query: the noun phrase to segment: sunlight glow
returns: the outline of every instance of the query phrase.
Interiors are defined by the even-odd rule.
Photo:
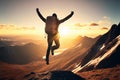
[[[64,27],[60,27],[59,30],[60,35],[62,36],[66,36],[70,34],[70,28]]]
[[[65,26],[59,26],[59,31],[61,40],[64,40],[62,39],[66,40],[70,38],[74,38],[78,36],[82,36],[95,37],[102,34],[106,33],[108,30],[104,29],[100,29],[99,27],[94,27],[86,26],[82,27],[67,25],[63,25]],[[0,35],[16,35],[29,34],[30,35],[31,34],[44,36],[47,35],[44,30],[44,27],[38,27],[40,26],[36,27],[20,27],[16,26],[4,25],[4,27],[1,26],[3,25],[0,26],[1,30]]]

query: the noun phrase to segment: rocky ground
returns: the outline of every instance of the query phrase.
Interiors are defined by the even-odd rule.
[[[120,72],[120,66],[115,66],[117,67],[111,68],[101,69],[89,71],[83,72],[78,72],[77,74],[81,76],[82,77],[83,77],[87,80],[120,80],[120,74],[119,76]]]

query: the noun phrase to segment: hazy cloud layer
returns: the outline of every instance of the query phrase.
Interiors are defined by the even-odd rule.
[[[83,27],[87,26],[87,24],[83,24],[78,23],[74,24],[74,26],[79,27]]]
[[[0,29],[13,30],[35,30],[35,27],[19,27],[15,25],[12,25],[0,24]]]
[[[94,26],[96,26],[98,28],[103,30],[108,30],[111,27],[112,24],[111,19],[109,17],[105,16],[102,17],[101,20],[99,20],[94,22],[94,21],[90,22],[89,24],[88,23],[84,23],[85,24],[77,23],[75,24],[76,27],[88,27],[89,29],[96,28]],[[92,27],[93,26],[93,27]]]
[[[98,23],[100,26],[101,27],[111,27],[112,23],[110,18],[106,16],[105,16],[100,20],[99,19]]]

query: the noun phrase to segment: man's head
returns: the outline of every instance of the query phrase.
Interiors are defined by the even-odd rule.
[[[57,19],[57,17],[56,13],[53,13],[52,16],[56,17]]]

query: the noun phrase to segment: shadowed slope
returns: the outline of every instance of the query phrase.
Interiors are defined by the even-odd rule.
[[[25,74],[24,80],[85,80],[85,79],[75,74],[70,71],[50,71],[52,72],[39,73],[31,72],[30,74],[26,75]]]

